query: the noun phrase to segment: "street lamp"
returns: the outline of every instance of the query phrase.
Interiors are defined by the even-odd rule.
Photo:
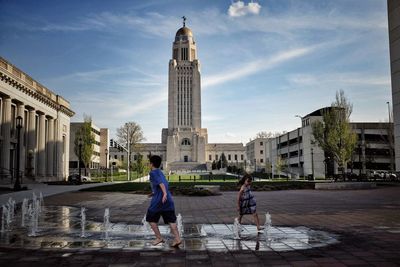
[[[79,152],[79,158],[78,162],[79,172],[79,180],[81,180],[81,164],[82,150],[83,142],[82,138],[79,138],[78,142]]]
[[[106,173],[105,182],[107,182],[108,174],[108,163],[107,165],[108,161],[108,150],[106,147],[105,151],[106,159],[105,163],[106,167]]]
[[[314,157],[313,159],[314,153],[313,148],[311,148],[311,157],[312,163],[311,161],[312,165],[312,179],[315,180],[314,175]]]
[[[17,191],[21,190],[20,175],[20,137],[20,133],[22,126],[23,120],[21,116],[18,116],[16,119],[17,137],[17,169],[16,178],[14,186],[14,190]]]
[[[388,106],[388,110],[389,122],[389,126],[390,128],[391,119],[390,104],[390,102],[386,102]]]

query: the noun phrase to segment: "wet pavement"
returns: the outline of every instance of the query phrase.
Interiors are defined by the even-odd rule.
[[[61,231],[54,239],[39,241],[47,235],[39,230],[39,237],[32,237],[31,248],[21,244],[21,237],[8,235],[9,244],[1,245],[0,252],[0,266],[46,266],[56,264],[70,266],[232,266],[400,266],[400,187],[391,187],[371,190],[347,191],[327,191],[299,190],[264,192],[255,192],[261,221],[264,224],[265,211],[271,213],[273,224],[270,240],[263,234],[257,235],[251,217],[244,218],[245,227],[241,240],[234,240],[231,229],[235,212],[235,204],[236,192],[224,192],[221,196],[203,197],[175,197],[176,211],[182,214],[185,227],[184,244],[180,249],[171,249],[167,245],[149,246],[152,236],[142,232],[141,222],[149,201],[146,196],[133,194],[82,192],[61,194],[45,198],[45,202],[55,222],[69,224],[66,232]],[[119,245],[108,246],[101,234],[101,224],[106,206],[110,209],[112,228],[109,241]],[[79,210],[81,206],[87,207],[87,222],[88,234],[92,234],[92,239],[85,241],[79,240]],[[167,228],[162,227],[164,237],[169,237]],[[57,211],[65,209],[64,216],[54,214],[64,214]],[[201,236],[203,232],[207,233],[207,237]],[[315,242],[319,237],[321,242]]]

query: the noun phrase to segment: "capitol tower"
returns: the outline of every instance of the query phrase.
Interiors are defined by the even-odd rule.
[[[200,63],[197,57],[196,43],[191,30],[185,26],[186,17],[183,17],[183,27],[179,29],[176,33],[172,48],[172,58],[169,62],[168,104],[168,129],[163,129],[162,136],[162,143],[166,143],[167,147],[166,163],[169,169],[190,168],[196,168],[205,163],[206,159],[207,129],[201,129],[201,84]]]

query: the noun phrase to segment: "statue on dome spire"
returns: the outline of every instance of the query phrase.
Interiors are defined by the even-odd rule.
[[[185,27],[186,17],[184,16],[182,17],[183,21],[183,27]]]

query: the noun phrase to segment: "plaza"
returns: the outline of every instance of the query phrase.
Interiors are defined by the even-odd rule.
[[[323,231],[334,235],[339,242],[312,248],[296,249],[291,242],[283,243],[277,247],[268,247],[260,237],[258,250],[255,243],[244,240],[237,241],[240,248],[231,246],[226,242],[210,242],[205,246],[196,247],[187,240],[180,249],[172,249],[167,246],[150,246],[139,242],[134,247],[107,247],[106,243],[87,247],[75,246],[56,246],[62,239],[47,242],[39,243],[40,247],[19,247],[17,243],[7,246],[2,245],[0,249],[0,263],[12,266],[29,266],[37,264],[48,266],[56,264],[74,266],[360,266],[398,266],[400,259],[398,249],[400,242],[399,186],[382,186],[372,190],[347,190],[339,191],[293,190],[262,192],[254,192],[258,202],[257,209],[263,224],[265,212],[269,212],[272,217],[272,225],[278,227],[306,227],[315,231]],[[123,224],[140,225],[149,201],[146,195],[112,192],[76,192],[61,193],[44,198],[45,205],[54,210],[58,207],[87,208],[87,220],[102,222],[105,207],[110,208],[110,220],[114,225]],[[184,224],[231,225],[236,214],[234,200],[237,193],[228,191],[219,196],[197,197],[175,196],[176,212],[182,214]],[[252,218],[245,218],[243,225],[253,225]]]

